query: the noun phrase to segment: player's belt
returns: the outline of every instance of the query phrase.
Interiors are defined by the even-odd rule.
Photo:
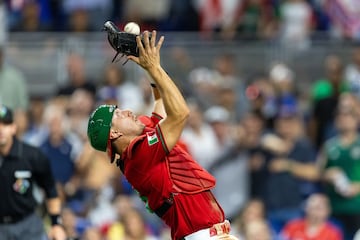
[[[227,220],[224,221],[224,222],[216,224],[215,223],[212,227],[200,230],[184,237],[183,239],[186,240],[204,240],[209,239],[215,236],[226,235],[230,233],[231,225],[230,227],[230,222]],[[224,239],[228,239],[226,238],[224,237]],[[234,239],[236,238],[232,238],[230,239]]]
[[[161,206],[154,210],[155,214],[161,218],[162,218],[162,217],[170,208],[173,204],[173,193],[169,198],[165,199],[165,200],[162,204]]]

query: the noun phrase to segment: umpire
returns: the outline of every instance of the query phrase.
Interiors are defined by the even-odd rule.
[[[54,180],[51,171],[48,159],[43,155],[39,149],[26,144],[20,141],[15,138],[16,130],[16,125],[13,120],[13,113],[9,108],[0,104],[0,240],[40,240],[47,239],[42,219],[35,213],[37,207],[37,203],[33,195],[33,188],[35,183],[44,190],[46,197],[46,203],[47,211],[50,217],[52,225],[48,234],[50,239],[63,240],[66,238],[64,230],[60,224],[61,201],[58,197]]]

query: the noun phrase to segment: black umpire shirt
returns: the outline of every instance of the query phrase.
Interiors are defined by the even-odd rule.
[[[14,141],[8,156],[0,156],[0,224],[5,223],[14,223],[33,213],[37,206],[37,203],[33,195],[34,182],[43,189],[47,198],[52,198],[57,197],[57,193],[53,176],[51,170],[49,161],[39,149],[24,143],[14,138]]]

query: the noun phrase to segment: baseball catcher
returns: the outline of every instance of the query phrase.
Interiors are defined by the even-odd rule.
[[[158,216],[170,227],[173,240],[195,240],[238,239],[230,235],[230,224],[225,218],[224,213],[211,191],[215,184],[215,179],[194,160],[181,146],[178,142],[189,115],[189,109],[179,90],[160,64],[160,50],[164,40],[163,36],[156,40],[156,30],[149,38],[149,32],[145,31],[142,36],[135,36],[136,48],[132,47],[124,48],[125,43],[121,43],[123,34],[109,31],[111,44],[116,51],[127,55],[127,59],[131,60],[143,68],[151,77],[154,82],[152,84],[155,101],[152,117],[136,116],[129,110],[120,109],[114,105],[101,105],[91,114],[88,124],[88,137],[92,146],[99,151],[107,151],[111,161],[115,161],[129,182],[151,210]]]

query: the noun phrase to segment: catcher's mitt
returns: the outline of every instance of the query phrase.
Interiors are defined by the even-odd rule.
[[[106,31],[109,43],[111,46],[116,52],[116,54],[112,61],[113,63],[117,57],[121,52],[122,56],[127,55],[132,55],[138,57],[139,55],[136,39],[136,34],[129,33],[122,31],[120,31],[114,23],[110,21],[106,21],[104,25],[103,31]]]

